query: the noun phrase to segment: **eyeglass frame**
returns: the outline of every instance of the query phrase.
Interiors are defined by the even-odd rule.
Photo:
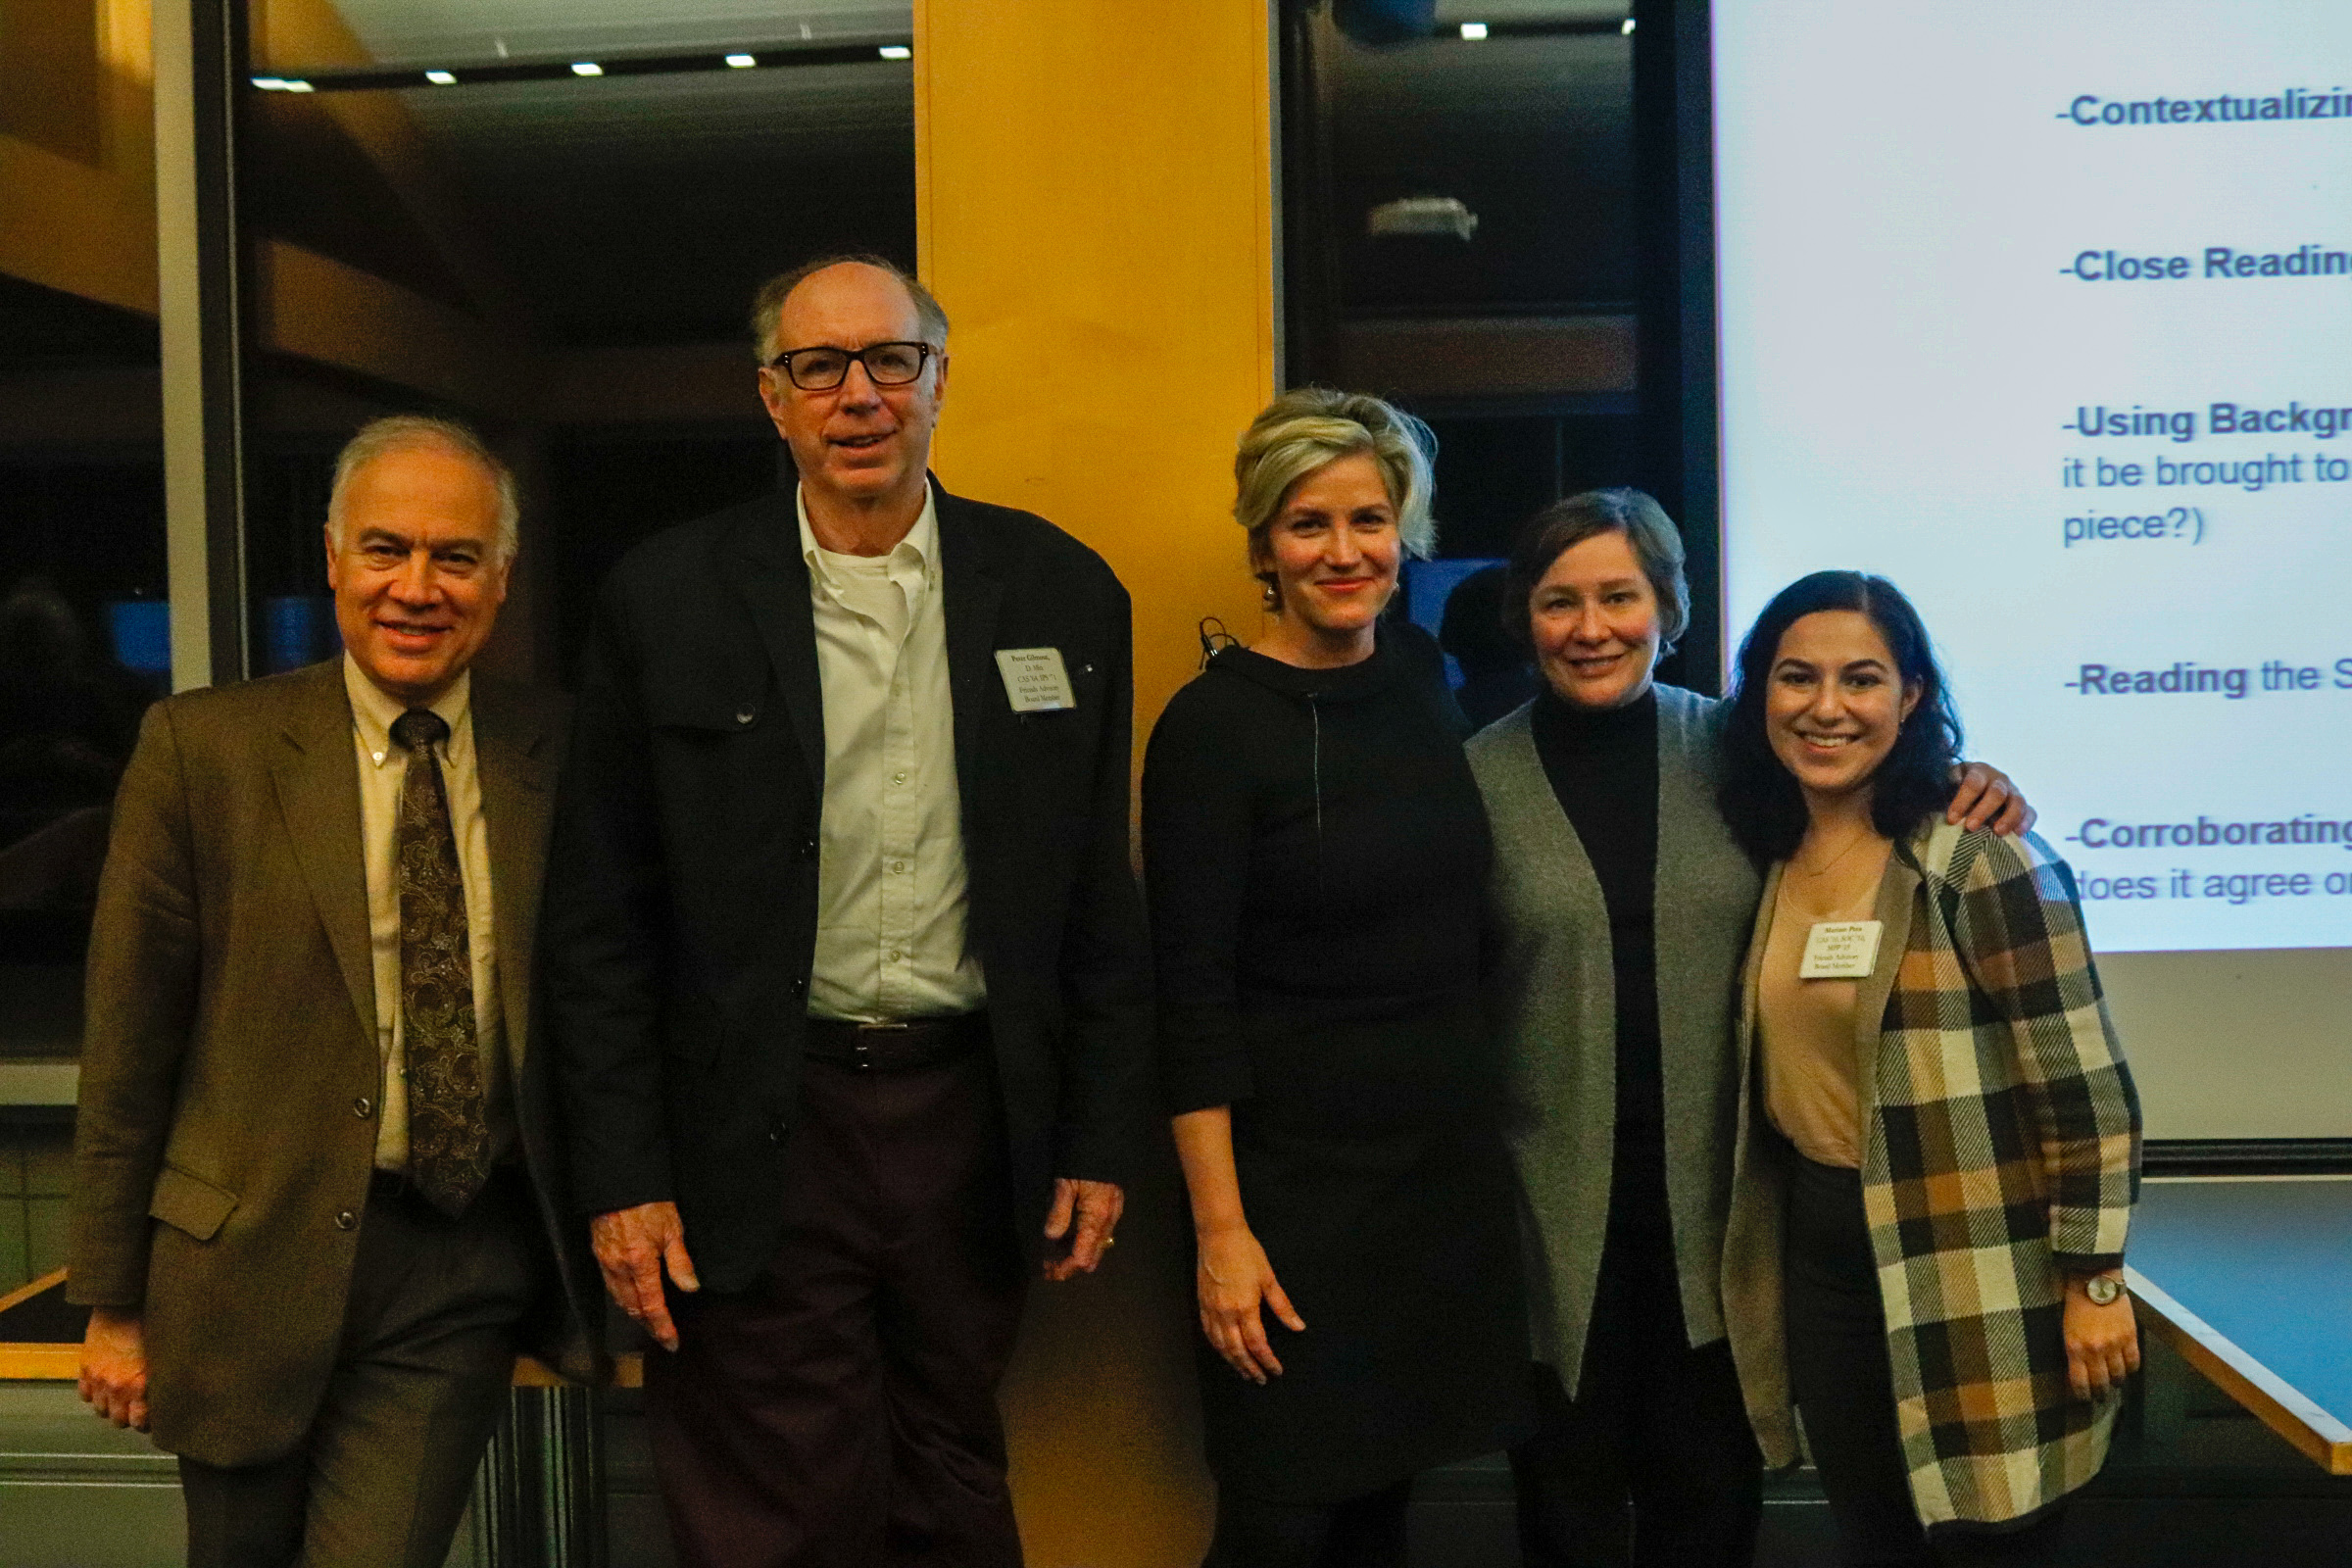
[[[870,383],[877,388],[911,385],[920,380],[924,370],[935,358],[944,363],[945,351],[921,340],[885,340],[855,350],[825,344],[809,345],[779,353],[766,363],[764,368],[781,371],[797,391],[832,391],[846,383],[850,362],[862,367]],[[810,387],[801,384],[792,371],[791,363],[796,356],[817,352],[837,353],[845,357],[841,379],[823,387]],[[885,381],[876,376],[866,355],[875,351],[889,348],[911,348],[916,351],[918,363],[913,374],[902,380]]]

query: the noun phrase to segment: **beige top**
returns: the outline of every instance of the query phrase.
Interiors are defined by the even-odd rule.
[[[1889,847],[1883,839],[1817,878],[1809,877],[1794,860],[1785,866],[1773,906],[1757,986],[1766,1115],[1804,1156],[1821,1164],[1858,1170],[1862,1164],[1861,1059],[1856,1015],[1859,981],[1852,979],[1799,979],[1799,970],[1813,923],[1872,919]],[[1900,958],[1882,948],[1875,960],[1884,964]]]
[[[967,871],[962,841],[937,517],[930,497],[907,536],[884,557],[861,557],[826,551],[815,542],[804,501],[796,496],[801,546],[808,566],[825,737],[825,762],[819,837],[818,917],[807,1011],[819,1018],[875,1021],[962,1013],[986,1005],[986,980],[966,941]]]
[[[378,1044],[384,1066],[375,1159],[377,1169],[404,1171],[408,1158],[408,1125],[400,979],[399,915],[394,845],[399,801],[407,776],[408,753],[390,739],[389,729],[407,708],[372,684],[347,653],[343,675],[354,717]],[[514,1142],[512,1099],[505,1065],[487,825],[483,814],[469,708],[470,674],[465,674],[430,708],[450,728],[437,749],[466,893],[477,1044],[482,1059],[493,1159],[507,1155]]]

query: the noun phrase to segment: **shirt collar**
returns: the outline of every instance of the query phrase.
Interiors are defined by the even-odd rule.
[[[380,689],[361,669],[347,651],[343,661],[344,681],[358,734],[366,753],[378,768],[386,764],[394,751],[389,728],[409,708]],[[450,688],[428,707],[449,726],[449,739],[443,743],[445,753],[454,757],[468,732],[466,722],[469,710],[470,670],[461,672]]]
[[[934,491],[926,481],[924,504],[911,529],[885,559],[894,566],[910,565],[927,581],[936,580],[939,559],[939,543]],[[834,586],[826,552],[818,545],[810,525],[803,490],[796,484],[795,507],[802,554],[813,577],[829,589]]]

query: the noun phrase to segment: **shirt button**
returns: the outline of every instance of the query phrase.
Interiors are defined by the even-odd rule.
[[[903,786],[907,780],[908,774],[903,770],[892,774],[892,783]]]
[[[735,716],[735,722],[739,725],[750,725],[756,717],[756,710],[747,708],[738,711]]]
[[[335,1216],[334,1223],[339,1230],[349,1232],[357,1228],[358,1220],[356,1215],[350,1210],[346,1209],[338,1212]]]
[[[368,1118],[371,1113],[373,1107],[370,1100],[366,1097],[359,1097],[353,1102],[353,1111],[356,1116],[362,1119]]]
[[[767,1134],[768,1141],[773,1145],[780,1146],[786,1141],[787,1127],[784,1118],[779,1116],[772,1119]]]
[[[790,994],[795,1000],[805,998],[808,983],[805,977],[797,977],[790,983]]]
[[[887,953],[887,959],[894,963],[903,961],[905,955],[901,950],[893,949]]]
[[[903,860],[892,860],[889,869],[894,873],[905,873],[907,864]]]

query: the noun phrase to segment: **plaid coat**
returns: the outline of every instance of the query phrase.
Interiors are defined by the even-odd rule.
[[[1862,1187],[1886,1315],[1899,1427],[1914,1503],[1924,1525],[2016,1521],[2089,1481],[2104,1460],[2117,1401],[2078,1401],[2069,1389],[2061,1324],[2064,1277],[2120,1263],[2139,1172],[2139,1112],[2083,933],[2071,873],[2040,839],[1964,832],[1937,820],[1894,849],[1874,913],[1885,923],[1876,972],[1858,988],[1857,1034],[1865,1123]],[[1756,1063],[1758,972],[1781,868],[1765,886],[1744,976],[1739,1041],[1742,1084],[1734,1207],[1726,1252],[1726,1311],[1751,1419],[1772,1463],[1795,1458],[1781,1314],[1782,1143],[1765,1121]]]

